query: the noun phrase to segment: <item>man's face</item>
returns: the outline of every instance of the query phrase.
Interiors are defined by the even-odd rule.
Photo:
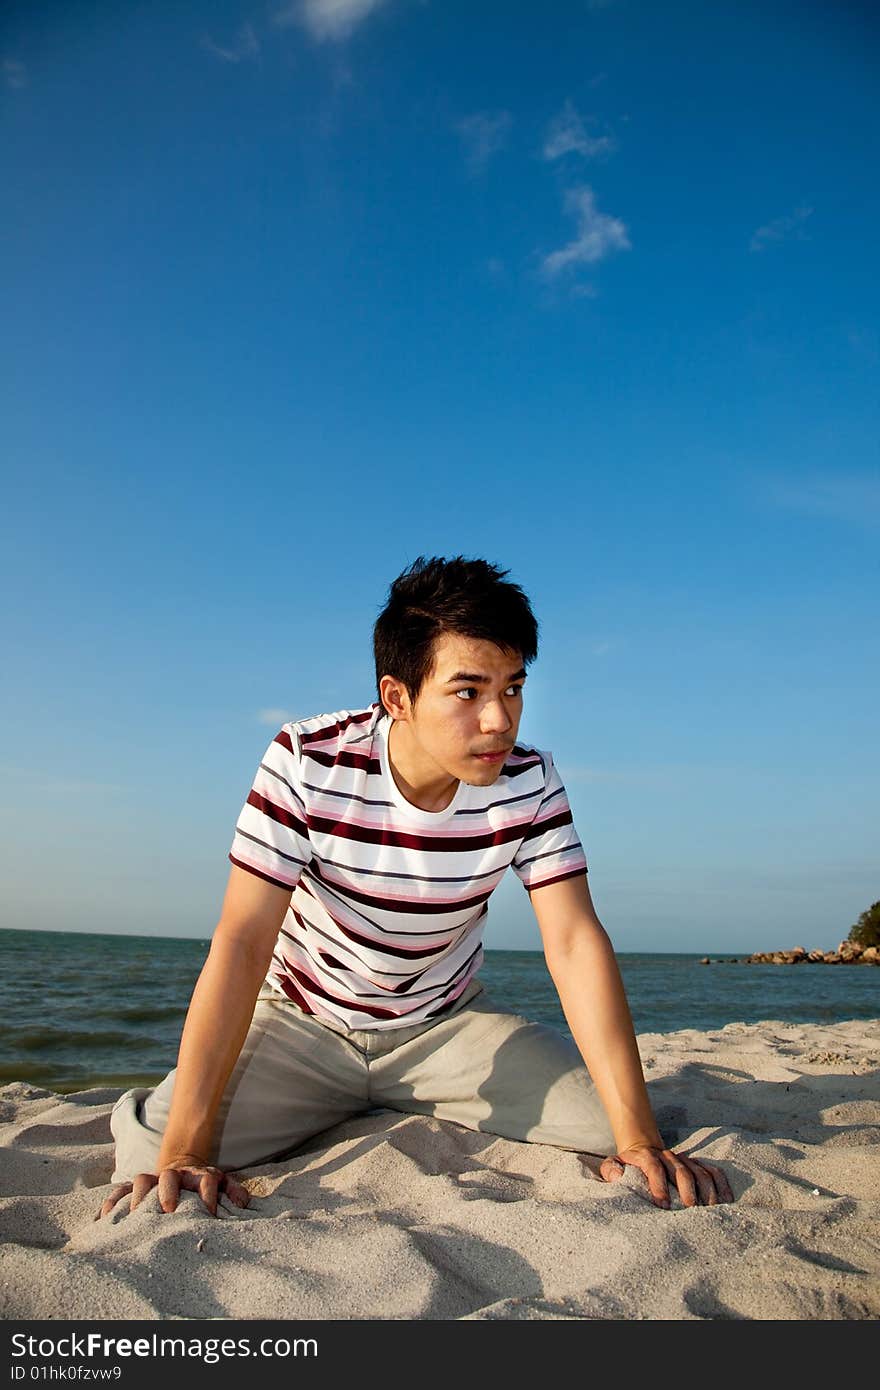
[[[491,642],[447,633],[435,640],[433,667],[421,689],[414,708],[406,701],[412,746],[426,774],[436,775],[442,772],[472,785],[487,786],[496,780],[516,739],[522,711],[522,688],[526,677],[521,654],[500,648]]]

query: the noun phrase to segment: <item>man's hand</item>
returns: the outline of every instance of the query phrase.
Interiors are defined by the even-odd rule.
[[[645,1175],[653,1204],[665,1209],[670,1208],[669,1182],[676,1189],[684,1206],[707,1205],[732,1202],[734,1197],[727,1179],[722,1170],[714,1165],[681,1156],[668,1149],[645,1145],[636,1145],[616,1155],[605,1158],[599,1168],[600,1176],[607,1182],[619,1181],[623,1176],[626,1164],[637,1168]]]
[[[199,1192],[204,1205],[212,1216],[216,1216],[219,1191],[223,1191],[235,1205],[243,1208],[249,1205],[250,1195],[246,1188],[234,1177],[213,1166],[200,1162],[176,1162],[164,1167],[158,1175],[150,1173],[137,1174],[132,1182],[117,1186],[105,1200],[95,1217],[95,1221],[110,1213],[119,1201],[130,1193],[132,1197],[130,1211],[134,1210],[153,1187],[158,1186],[159,1203],[163,1212],[170,1213],[176,1210],[182,1188]]]

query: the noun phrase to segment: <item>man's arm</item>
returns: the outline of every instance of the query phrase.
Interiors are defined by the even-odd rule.
[[[248,1205],[246,1188],[209,1163],[217,1109],[249,1029],[256,1001],[292,893],[232,865],[220,919],[207,958],[193,992],[182,1034],[171,1106],[155,1174],[138,1174],[132,1183],[117,1188],[104,1203],[99,1214],[105,1216],[122,1196],[132,1193],[131,1210],[158,1183],[160,1204],[165,1212],[176,1210],[181,1186],[200,1192],[204,1205],[216,1215],[217,1191],[223,1188],[237,1205]]]
[[[542,935],[545,958],[571,1032],[604,1105],[618,1146],[617,1156],[605,1159],[599,1170],[607,1182],[621,1178],[626,1163],[638,1167],[646,1175],[654,1204],[669,1206],[668,1181],[673,1181],[685,1206],[734,1200],[727,1180],[717,1167],[681,1157],[665,1147],[650,1104],[630,1012],[613,947],[594,910],[585,873],[531,891],[531,900]]]

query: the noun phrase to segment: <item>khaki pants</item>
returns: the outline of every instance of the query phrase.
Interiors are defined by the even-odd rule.
[[[220,1104],[210,1161],[226,1171],[266,1163],[341,1121],[376,1108],[423,1114],[495,1135],[600,1155],[617,1151],[605,1112],[575,1045],[555,1029],[526,1020],[491,1003],[478,981],[472,981],[452,1009],[437,1019],[398,1029],[354,1031],[320,1022],[266,989],[260,992],[249,1031]],[[176,1077],[174,1070],[152,1091],[140,1087],[125,1093],[114,1106],[110,1125],[117,1145],[113,1182],[130,1181],[137,1172],[154,1172]]]

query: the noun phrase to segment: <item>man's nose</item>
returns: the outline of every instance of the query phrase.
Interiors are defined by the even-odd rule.
[[[483,733],[500,732],[507,732],[512,726],[512,722],[502,699],[488,701],[481,712],[481,729]]]

